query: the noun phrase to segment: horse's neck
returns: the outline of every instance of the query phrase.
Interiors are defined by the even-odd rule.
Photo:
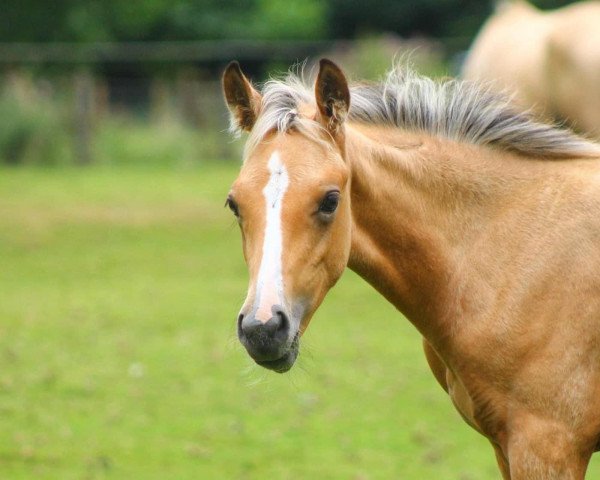
[[[503,200],[516,194],[521,175],[520,164],[516,161],[510,179],[499,176],[500,161],[473,158],[483,149],[467,145],[458,145],[422,135],[407,135],[390,129],[380,133],[365,127],[348,129],[347,155],[352,174],[353,238],[349,266],[369,282],[410,319],[427,338],[443,333],[455,319],[460,295],[460,270],[469,248]],[[487,155],[501,155],[488,150]]]

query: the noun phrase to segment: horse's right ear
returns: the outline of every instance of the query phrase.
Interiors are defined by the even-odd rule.
[[[225,99],[232,116],[232,126],[245,131],[250,131],[255,123],[259,110],[262,97],[252,86],[241,70],[239,63],[233,60],[225,69],[222,79],[222,85]]]

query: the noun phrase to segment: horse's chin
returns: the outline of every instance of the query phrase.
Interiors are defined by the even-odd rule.
[[[274,360],[262,361],[255,361],[258,365],[267,369],[272,370],[278,373],[284,373],[290,370],[294,364],[298,356],[299,351],[298,342],[294,342],[290,348],[283,356],[279,358]]]

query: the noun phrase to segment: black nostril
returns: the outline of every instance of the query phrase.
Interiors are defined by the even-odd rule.
[[[242,335],[243,331],[242,327],[242,323],[244,318],[244,314],[242,313],[240,313],[237,320],[237,329],[238,337]]]
[[[288,317],[284,311],[280,306],[274,306],[272,309],[272,313],[273,315],[264,325],[265,330],[271,338],[278,339],[281,341],[285,341],[287,337],[290,327],[290,323]]]
[[[290,324],[290,323],[286,314],[281,308],[277,309],[274,309],[273,314],[274,312],[274,318],[278,318],[278,323],[277,330],[278,332],[285,331],[286,335],[289,330]]]
[[[246,316],[242,313],[238,316],[237,323],[238,337],[247,339],[248,341],[256,340],[264,341],[269,339],[281,341],[286,341],[290,328],[290,322],[287,315],[281,306],[277,305],[272,307],[272,316],[268,321],[264,322],[259,321],[252,315]]]

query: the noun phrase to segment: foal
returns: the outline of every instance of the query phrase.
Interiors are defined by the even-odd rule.
[[[224,72],[223,85],[234,129],[249,132],[242,169],[226,200],[239,222],[250,279],[248,294],[238,318],[238,338],[259,365],[282,373],[291,368],[298,355],[300,337],[320,303],[348,265],[395,305],[423,335],[425,354],[435,376],[467,423],[491,440],[503,478],[515,480],[582,479],[600,437],[600,148],[565,131],[533,122],[527,116],[511,111],[506,101],[469,84],[452,81],[440,84],[396,68],[383,83],[349,86],[343,72],[330,61],[322,59],[313,92],[294,77],[268,83],[259,94],[234,62]]]

